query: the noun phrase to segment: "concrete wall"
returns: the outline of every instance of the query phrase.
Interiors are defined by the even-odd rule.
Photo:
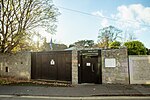
[[[109,50],[103,50],[101,51],[102,61],[102,83],[111,83],[116,84],[114,83],[125,84],[129,84],[128,66],[128,60],[127,49],[111,49]],[[114,63],[115,65],[115,66],[113,65]]]
[[[23,53],[9,54],[0,54],[0,76],[6,76],[13,77],[21,79],[30,79],[31,77],[31,53],[25,52],[27,53]]]
[[[78,57],[77,50],[73,50],[72,53],[72,84],[78,84]]]
[[[130,75],[130,83],[133,84],[150,84],[150,56],[144,55],[139,55],[141,56],[135,55],[137,56],[129,56],[129,61]]]

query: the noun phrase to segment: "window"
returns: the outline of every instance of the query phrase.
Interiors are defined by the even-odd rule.
[[[9,72],[9,68],[7,66],[5,69],[6,72]]]

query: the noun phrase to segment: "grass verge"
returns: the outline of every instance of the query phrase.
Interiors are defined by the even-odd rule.
[[[21,80],[13,78],[8,77],[10,78],[6,77],[8,78],[0,78],[0,85],[3,86],[1,85],[5,86],[3,85],[14,86],[43,86],[58,87],[71,87],[72,85],[70,83],[57,81],[53,81],[39,80]]]

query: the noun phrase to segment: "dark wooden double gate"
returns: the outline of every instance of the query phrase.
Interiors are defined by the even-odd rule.
[[[43,79],[54,80],[67,81],[71,81],[71,76],[72,70],[71,72],[72,68],[71,70],[72,62],[72,52],[70,51],[52,51],[48,52],[33,52],[31,58],[32,60],[31,65],[32,63],[31,74],[32,72],[31,77],[33,79]]]

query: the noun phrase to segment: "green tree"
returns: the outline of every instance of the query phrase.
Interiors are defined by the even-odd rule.
[[[150,55],[150,49],[146,48],[147,54],[148,55]]]
[[[22,38],[24,39],[21,39],[18,45],[12,49],[12,52],[25,51],[41,51],[42,50],[41,45],[42,45],[44,41],[44,37],[41,36],[41,34],[35,32],[33,33],[27,34],[27,35]],[[34,40],[35,36],[37,40],[35,42]]]
[[[63,44],[56,43],[52,43],[52,47],[53,49],[51,50],[63,50],[68,48],[67,45]],[[42,46],[41,47],[41,51],[51,51],[50,45],[51,44],[46,42],[46,38],[44,38],[44,41]]]
[[[92,40],[80,40],[70,45],[69,47],[73,47],[82,48],[90,48],[94,46],[94,41]]]
[[[50,45],[46,42],[46,38],[45,37],[43,43],[41,47],[42,51],[50,51],[51,49],[50,50]]]
[[[53,46],[53,50],[63,50],[68,48],[67,45],[63,44],[54,43]]]
[[[99,30],[98,39],[99,44],[98,42],[99,47],[104,48],[108,48],[110,42],[116,41],[118,38],[123,38],[119,35],[122,35],[120,34],[122,31],[113,26],[108,26],[110,27],[106,27],[104,28]]]
[[[146,53],[146,48],[142,42],[138,41],[128,41],[130,42],[126,42],[125,41],[124,46],[126,46],[128,50],[128,54],[131,55],[146,55],[147,51]]]
[[[114,49],[118,49],[121,45],[122,44],[118,41],[113,41],[115,42],[111,42],[109,45],[109,48]]]
[[[0,26],[1,30],[0,31],[0,52],[3,53],[10,52],[16,47],[19,45],[26,35],[30,33],[38,27],[42,27],[51,34],[55,32],[56,25],[55,24],[56,20],[56,16],[59,14],[57,8],[54,7],[51,0],[0,0],[1,10]]]
[[[76,46],[74,44],[70,44],[69,47],[69,48],[74,47]]]

